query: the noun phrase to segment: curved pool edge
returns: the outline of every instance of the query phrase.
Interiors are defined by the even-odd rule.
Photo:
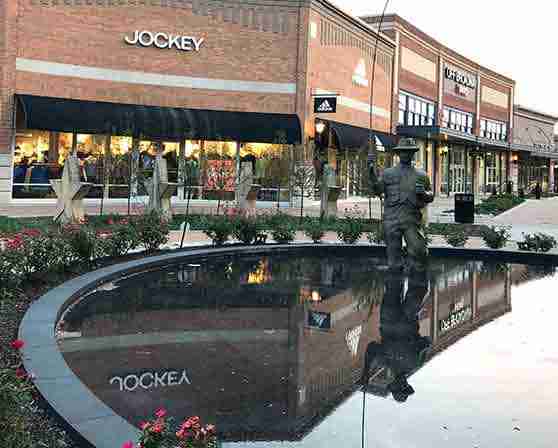
[[[34,382],[39,392],[53,411],[74,431],[88,443],[97,448],[114,448],[129,440],[136,441],[140,431],[117,414],[93,394],[69,368],[57,346],[55,328],[57,321],[68,306],[86,292],[102,284],[123,276],[155,268],[159,268],[192,258],[237,255],[263,255],[271,253],[292,252],[311,249],[324,252],[346,251],[384,254],[386,246],[372,246],[368,244],[349,245],[333,243],[315,244],[309,243],[289,244],[291,245],[228,246],[217,248],[210,247],[179,249],[162,254],[117,264],[92,271],[70,280],[48,291],[30,306],[20,325],[19,336],[26,344],[22,352],[25,369],[34,376]],[[431,256],[476,259],[489,259],[494,262],[558,265],[558,254],[536,254],[527,252],[484,249],[470,249],[439,247],[431,247],[430,252]]]

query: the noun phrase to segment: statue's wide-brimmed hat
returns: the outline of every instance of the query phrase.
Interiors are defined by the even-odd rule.
[[[416,143],[415,139],[411,138],[401,138],[397,146],[393,147],[395,152],[409,151],[416,152],[420,149]]]

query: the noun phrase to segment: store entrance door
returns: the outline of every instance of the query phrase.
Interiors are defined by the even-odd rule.
[[[450,169],[450,177],[451,181],[450,190],[451,193],[461,193],[465,192],[466,173],[465,160],[465,154],[463,149],[453,149],[451,162]]]

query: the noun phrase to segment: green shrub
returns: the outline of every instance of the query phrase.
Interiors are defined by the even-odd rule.
[[[501,194],[499,195],[493,195],[487,198],[475,207],[475,212],[478,214],[484,214],[497,215],[502,213],[524,202],[524,199],[517,196],[506,194]]]
[[[232,231],[234,238],[240,241],[245,244],[253,244],[258,236],[260,232],[262,227],[259,220],[253,217],[240,216],[235,218],[233,222],[233,231]]]
[[[308,219],[303,228],[304,234],[309,238],[315,243],[320,243],[323,238],[325,234],[325,227],[323,223],[317,219]]]
[[[78,261],[88,263],[93,259],[96,254],[97,242],[95,233],[87,226],[66,226],[63,230],[64,237],[70,247],[72,254]]]
[[[227,242],[233,231],[233,224],[228,217],[221,216],[216,216],[205,221],[205,228],[202,232],[206,235],[212,240],[213,245],[220,246]]]
[[[275,226],[271,229],[271,233],[272,237],[277,243],[284,244],[290,243],[294,240],[296,233],[296,227],[293,223],[288,221],[283,221],[285,222],[275,224]]]
[[[461,226],[452,226],[446,228],[446,231],[443,236],[446,242],[453,247],[464,247],[469,238],[466,234],[465,229]]]
[[[137,216],[132,219],[131,223],[136,233],[138,242],[148,251],[155,251],[162,245],[167,243],[169,239],[170,228],[168,223],[159,212],[153,210]]]
[[[370,244],[377,244],[377,245],[381,244],[385,241],[384,228],[382,223],[377,223],[372,229],[367,232],[367,238]]]
[[[508,241],[511,236],[507,228],[504,227],[499,229],[493,226],[489,226],[491,227],[486,227],[481,230],[481,236],[484,242],[489,248],[496,249],[500,249],[504,247]]]
[[[96,255],[99,257],[120,257],[126,255],[131,250],[138,246],[139,242],[135,227],[129,224],[118,224],[115,228],[107,232],[97,232],[97,242]]]
[[[355,244],[361,237],[365,228],[361,219],[349,216],[345,216],[343,219],[339,220],[337,227],[337,235],[340,240],[347,244]]]
[[[553,236],[541,233],[537,233],[533,235],[530,234],[524,235],[524,241],[517,243],[519,249],[522,250],[536,252],[547,252],[556,247],[557,243],[556,239]]]

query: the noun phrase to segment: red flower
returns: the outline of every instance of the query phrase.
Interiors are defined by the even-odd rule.
[[[163,418],[165,417],[167,413],[165,409],[164,408],[160,408],[155,412],[155,416],[158,418]]]
[[[163,426],[161,424],[157,424],[152,427],[151,432],[156,433],[158,434],[162,432]]]
[[[114,223],[113,219],[112,218],[108,218],[107,223],[109,225],[113,225]]]
[[[129,224],[129,220],[127,219],[123,219],[119,221],[118,224],[123,225],[127,225]]]
[[[133,448],[134,446],[133,442],[132,441],[129,441],[125,442],[122,446],[122,448]]]
[[[11,345],[13,349],[20,350],[25,345],[24,341],[19,339],[15,339],[17,340],[12,341]]]
[[[18,379],[24,379],[28,376],[27,375],[25,371],[22,367],[20,367],[16,369],[15,374]]]

